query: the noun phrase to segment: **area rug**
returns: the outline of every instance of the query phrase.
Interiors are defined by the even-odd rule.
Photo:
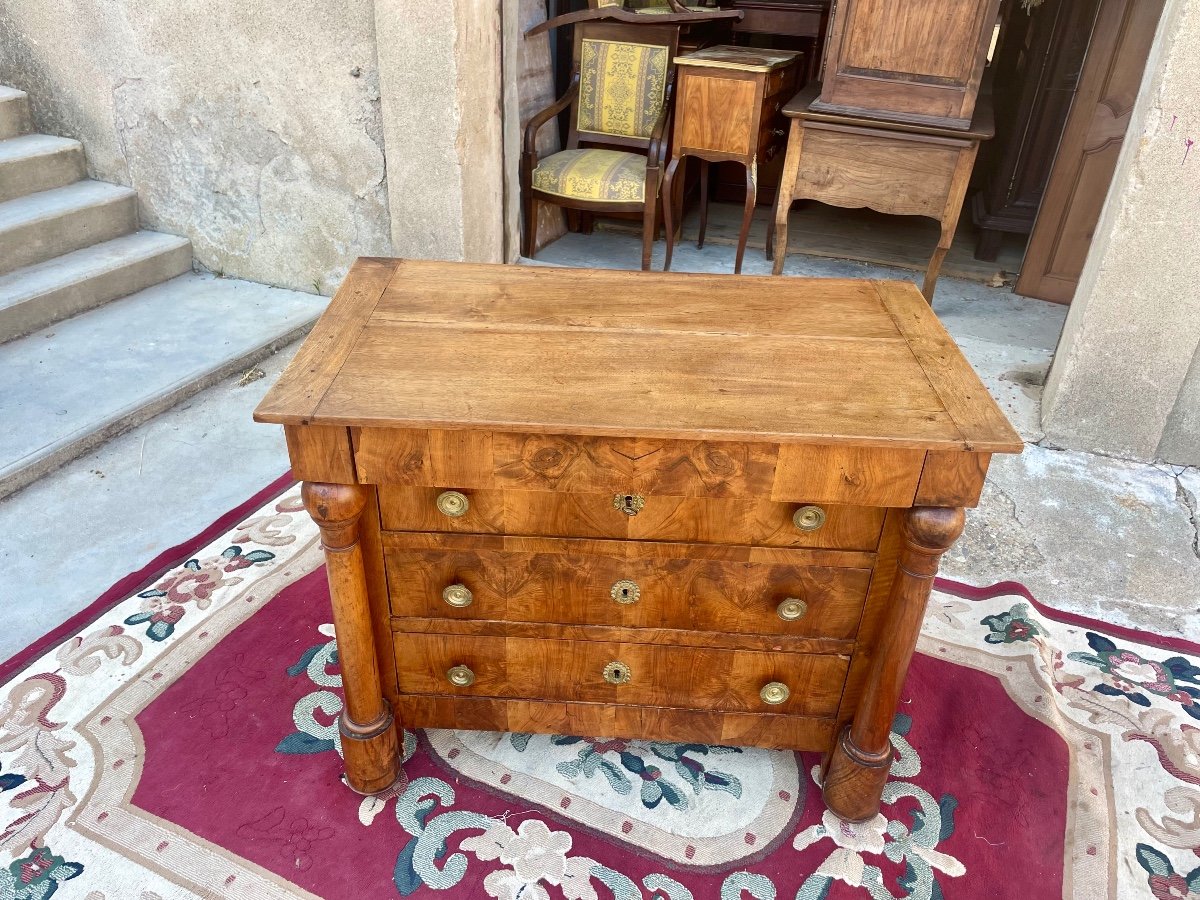
[[[942,581],[933,598],[892,736],[896,751],[880,817],[849,828],[829,815],[821,801],[815,755],[707,745],[627,741],[603,737],[431,731],[404,734],[407,782],[387,796],[361,799],[343,785],[336,727],[340,681],[318,538],[293,486],[282,485],[220,521],[196,542],[126,580],[68,626],[0,670],[0,900],[167,900],[171,898],[442,897],[508,900],[702,900],[860,898],[1200,898],[1200,647],[1054,613],[1013,582],[980,588]]]

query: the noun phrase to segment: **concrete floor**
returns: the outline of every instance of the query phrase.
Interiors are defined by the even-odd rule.
[[[996,458],[981,507],[970,514],[965,536],[944,560],[943,575],[979,584],[1011,579],[1025,583],[1041,600],[1057,608],[1164,633],[1200,638],[1200,549],[1196,546],[1200,471],[1150,466],[1038,446],[1040,391],[1066,309],[971,282],[943,278],[934,307],[1030,445],[1022,456]],[[6,622],[0,633],[0,659],[4,659],[80,609],[124,575],[139,568],[163,550],[187,539],[283,472],[288,464],[280,428],[253,424],[250,413],[296,348],[292,346],[261,364],[267,376],[242,388],[227,380],[0,502],[0,603]],[[599,232],[593,236],[569,235],[539,253],[539,263],[636,269],[640,254],[636,237]],[[911,273],[850,262],[792,256],[785,273],[830,277],[911,278]],[[676,271],[732,271],[733,248],[713,244],[700,251],[688,242],[676,248]],[[747,254],[745,274],[768,274],[770,269],[760,252]],[[662,243],[656,247],[655,267],[661,267]]]
[[[1040,393],[1066,313],[1066,307],[1023,297],[975,282],[943,277],[938,285],[934,309],[1028,444],[1021,456],[995,456],[980,508],[970,511],[965,535],[943,560],[942,575],[976,584],[1015,579],[1050,606],[1119,624],[1200,640],[1200,470],[1130,462],[1040,445]],[[599,230],[591,235],[568,234],[539,253],[536,260],[544,264],[636,269],[640,264],[640,239],[624,234]],[[789,255],[783,272],[788,275],[919,280],[917,273],[854,262]],[[734,247],[710,244],[699,252],[694,244],[695,226],[689,220],[683,230],[694,239],[676,245],[673,271],[732,272]],[[747,250],[742,274],[769,275],[771,267],[760,251]],[[664,245],[655,247],[654,269],[661,269]]]

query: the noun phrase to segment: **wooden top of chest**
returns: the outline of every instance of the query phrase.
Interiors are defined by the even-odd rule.
[[[534,433],[875,446],[1019,453],[1021,440],[915,287],[906,282],[631,272],[360,258],[303,346],[254,414],[261,423],[493,430]]]

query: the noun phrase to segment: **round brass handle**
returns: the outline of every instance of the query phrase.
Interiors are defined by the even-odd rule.
[[[441,493],[437,498],[437,507],[445,515],[456,518],[466,514],[470,506],[468,498],[463,494],[457,491],[448,490]]]
[[[447,671],[446,675],[450,683],[457,687],[468,687],[474,683],[475,679],[475,675],[471,669],[464,665],[456,665]]]
[[[448,586],[443,590],[442,595],[444,602],[453,607],[460,608],[464,608],[470,606],[473,601],[473,594],[465,585],[459,584],[453,584]]]
[[[610,684],[617,685],[628,683],[631,678],[631,672],[628,666],[619,661],[613,661],[606,665],[603,671],[603,676],[605,681]]]
[[[625,604],[632,604],[638,602],[642,593],[637,583],[631,580],[623,579],[615,582],[610,589],[610,595],[612,599],[618,603]]]
[[[791,622],[800,620],[805,616],[808,610],[808,605],[803,600],[796,598],[786,598],[778,604],[776,611],[778,616],[782,620]]]
[[[826,514],[823,508],[813,505],[808,505],[800,508],[793,514],[793,521],[796,527],[802,531],[809,532],[818,530],[825,524]]]
[[[760,692],[760,697],[763,702],[770,705],[779,705],[784,703],[790,698],[790,690],[786,685],[780,682],[771,682],[763,686]]]
[[[629,516],[635,516],[644,508],[645,502],[645,498],[641,494],[635,493],[629,493],[623,494],[619,493],[614,495],[613,502],[613,507]]]

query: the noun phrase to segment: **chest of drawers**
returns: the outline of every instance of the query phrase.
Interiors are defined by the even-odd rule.
[[[992,452],[1020,452],[1021,442],[915,288],[904,283],[632,273],[365,259],[357,262],[310,337],[255,413],[259,421],[284,424],[292,466],[324,544],[346,701],[340,722],[347,781],[367,794],[387,788],[399,774],[398,726],[547,732],[805,749],[826,753],[825,796],[833,811],[850,821],[874,816],[890,762],[889,728],[939,558],[963,528],[963,507],[976,505]]]

